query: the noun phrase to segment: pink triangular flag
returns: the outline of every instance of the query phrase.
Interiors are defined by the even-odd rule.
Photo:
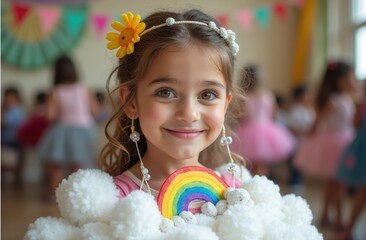
[[[215,18],[220,24],[222,26],[225,28],[228,28],[228,24],[229,26],[228,22],[229,18],[228,20],[228,15],[226,14],[222,14],[220,15],[216,15]]]
[[[37,9],[38,15],[40,19],[42,30],[44,35],[48,35],[54,29],[58,22],[60,18],[61,14],[61,9],[60,7],[52,6],[42,6]]]
[[[287,16],[287,9],[285,4],[281,3],[278,3],[274,5],[273,10],[276,16],[281,20],[286,20]]]
[[[248,29],[251,28],[252,24],[253,16],[252,12],[249,10],[242,10],[237,13],[237,19],[239,23],[244,29]]]
[[[94,14],[96,15],[91,16],[92,22],[93,25],[97,35],[99,36],[103,36],[107,28],[107,25],[109,21],[109,17],[106,15]]]

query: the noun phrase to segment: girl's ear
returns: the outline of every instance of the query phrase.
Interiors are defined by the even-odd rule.
[[[129,89],[125,86],[119,88],[119,96],[121,104],[121,105],[125,105],[123,109],[123,110],[130,119],[134,119],[138,117],[137,107],[135,99],[133,99],[130,103],[126,104],[128,97],[130,93]]]
[[[230,102],[231,102],[232,98],[232,94],[229,92],[226,98],[225,108],[225,112],[226,111],[228,107]]]

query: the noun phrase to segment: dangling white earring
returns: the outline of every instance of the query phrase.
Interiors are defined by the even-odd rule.
[[[224,125],[223,124],[222,132],[222,136],[220,140],[220,144],[223,146],[226,146],[230,161],[229,165],[228,166],[228,170],[230,173],[232,177],[233,182],[233,186],[235,189],[235,173],[237,169],[237,166],[232,157],[231,152],[229,146],[232,142],[232,138],[230,136],[226,136],[226,129]]]
[[[141,190],[142,190],[144,183],[147,187],[147,189],[150,194],[151,194],[151,191],[148,182],[150,179],[150,177],[148,169],[144,167],[144,166],[139,149],[137,141],[138,142],[140,139],[140,133],[135,130],[134,121],[134,116],[132,119],[131,130],[130,139],[135,143],[138,155],[140,162],[140,166],[141,172],[143,177],[142,178],[140,189]]]

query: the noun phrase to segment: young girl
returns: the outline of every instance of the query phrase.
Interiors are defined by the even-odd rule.
[[[239,137],[239,142],[234,143],[233,149],[237,151],[249,161],[253,164],[251,170],[253,174],[268,175],[269,171],[268,164],[283,161],[287,159],[293,148],[294,142],[293,138],[287,129],[275,121],[276,104],[274,95],[270,91],[266,90],[261,87],[261,73],[258,66],[250,66],[245,68],[242,73],[243,88],[247,90],[247,100],[245,106],[245,116],[241,121],[239,125],[235,130],[236,133]],[[251,82],[248,86],[247,82]]]
[[[341,212],[339,199],[340,190],[340,186],[335,179],[335,175],[339,159],[345,148],[353,138],[354,129],[353,131],[352,120],[354,115],[355,109],[353,102],[349,93],[353,90],[354,76],[353,70],[350,65],[343,62],[332,62],[327,67],[315,100],[316,118],[312,130],[310,130],[310,134],[302,143],[295,158],[295,164],[301,172],[309,176],[321,178],[326,180],[325,194],[324,199],[324,206],[320,222],[321,226],[333,226],[337,228],[341,228]],[[336,209],[336,217],[335,221],[330,217],[332,208]]]
[[[118,48],[119,64],[110,77],[115,73],[118,80],[117,86],[112,93],[118,93],[121,101],[115,105],[115,112],[108,124],[106,131],[109,142],[102,151],[100,162],[103,169],[115,176],[113,181],[110,175],[94,169],[78,171],[60,184],[57,195],[61,215],[65,219],[43,218],[30,226],[26,239],[225,239],[261,239],[275,236],[282,239],[296,239],[295,235],[316,240],[323,238],[310,224],[312,216],[305,201],[293,196],[281,197],[279,189],[273,182],[257,176],[247,181],[248,191],[243,188],[227,188],[234,185],[233,178],[226,178],[202,166],[213,166],[230,160],[229,169],[236,173],[228,145],[231,141],[229,127],[238,102],[242,98],[235,90],[232,80],[234,57],[238,49],[232,32],[223,28],[218,28],[212,18],[197,10],[191,10],[182,14],[171,12],[156,12],[140,23],[140,15],[122,14],[124,25],[116,21],[111,24],[119,33],[108,33],[109,48]],[[204,203],[206,199],[220,199],[226,196],[227,201],[218,201],[215,207],[211,202]],[[200,169],[196,175],[192,169]],[[148,193],[133,190],[142,189]],[[44,231],[46,225],[50,231]],[[188,185],[185,189],[181,184]]]
[[[48,119],[52,125],[47,130],[42,137],[39,144],[39,155],[45,162],[45,169],[47,181],[47,187],[46,200],[51,200],[54,196],[54,191],[64,176],[64,170],[68,170],[75,171],[83,167],[91,167],[95,165],[96,153],[94,152],[96,148],[96,130],[94,124],[94,117],[98,111],[97,103],[91,91],[86,87],[78,82],[78,75],[74,64],[70,58],[66,56],[62,56],[56,60],[54,67],[54,88],[50,94],[47,105],[47,115]]]
[[[130,13],[122,15],[126,28],[118,21],[111,24],[119,33],[109,33],[106,38],[111,41],[107,46],[111,49],[118,48],[119,65],[112,73],[109,80],[115,72],[118,79],[118,85],[112,93],[118,93],[120,101],[115,108],[115,112],[106,127],[106,134],[109,141],[102,151],[100,159],[101,168],[115,177],[115,183],[120,191],[120,198],[125,196],[145,183],[143,190],[150,191],[155,197],[165,179],[176,170],[185,166],[202,166],[215,167],[229,159],[226,147],[220,146],[220,138],[225,125],[227,135],[231,132],[226,122],[230,122],[238,102],[242,97],[238,95],[232,81],[235,55],[238,49],[233,32],[219,27],[215,20],[198,10],[192,10],[181,14],[173,12],[158,12],[151,15],[140,23],[140,16]],[[111,134],[110,128],[114,128]]]
[[[359,216],[366,203],[366,85],[364,82],[364,99],[358,106],[354,120],[354,124],[357,130],[356,137],[348,147],[342,156],[337,172],[337,176],[338,180],[347,185],[355,188],[355,193],[349,219],[342,234],[340,234],[342,240],[352,240],[352,232]]]

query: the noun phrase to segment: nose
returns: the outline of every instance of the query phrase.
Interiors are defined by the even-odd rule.
[[[178,108],[176,112],[176,118],[180,121],[186,122],[187,123],[191,123],[196,121],[200,119],[200,110],[199,105],[196,100],[188,99],[184,100],[182,100],[179,104]]]

